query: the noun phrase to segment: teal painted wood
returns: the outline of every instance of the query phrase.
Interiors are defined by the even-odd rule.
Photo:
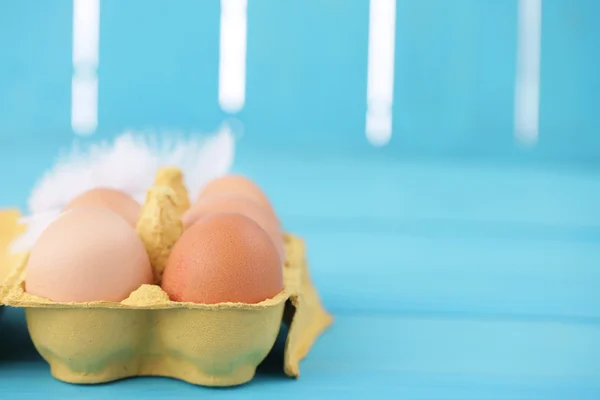
[[[197,387],[170,379],[150,378],[136,378],[95,386],[80,386],[61,383],[50,376],[48,366],[41,360],[28,340],[21,311],[10,309],[7,313],[9,325],[2,328],[3,338],[11,340],[0,345],[4,359],[0,366],[0,392],[15,396],[44,394],[47,399],[76,398],[96,399],[140,395],[150,399],[177,396],[181,398],[262,398],[269,397],[304,398],[308,396],[325,399],[341,396],[348,398],[362,398],[377,396],[386,399],[404,398],[417,399],[596,399],[600,393],[600,355],[596,344],[600,339],[600,330],[598,324],[560,323],[548,321],[517,321],[480,318],[443,318],[428,316],[340,316],[330,331],[318,342],[308,358],[302,363],[300,380],[294,381],[281,375],[280,357],[272,357],[260,370],[255,380],[248,385],[233,389],[220,390]]]
[[[525,150],[516,145],[513,136],[517,1],[483,2],[476,0],[424,0],[397,0],[394,129],[390,150],[396,157],[483,157],[489,159],[585,162],[596,160],[600,145],[596,129],[595,97],[600,59],[594,50],[600,30],[591,17],[600,11],[600,4],[593,0],[549,0],[543,6],[540,112],[540,139],[536,148]],[[364,137],[366,102],[368,0],[285,1],[253,0],[248,8],[247,105],[237,116],[245,125],[245,133],[255,144],[313,148],[318,145],[331,151],[342,149],[360,151],[368,146]],[[124,4],[115,0],[102,0],[101,9],[99,88],[99,130],[95,138],[109,137],[126,128],[185,129],[212,130],[227,116],[217,108],[218,50],[218,2],[181,1],[177,7],[167,7],[160,1],[130,0]],[[0,71],[0,139],[3,143],[30,140],[64,143],[71,139],[69,124],[70,103],[72,2],[65,0],[54,0],[39,6],[35,0],[5,0],[0,7],[2,56]]]
[[[600,35],[600,27],[592,18],[599,10],[600,4],[592,0],[579,0],[575,1],[545,1],[544,40],[542,44],[543,64],[541,71],[542,82],[547,82],[541,102],[541,111],[540,129],[546,132],[547,152],[559,157],[584,158],[597,161],[600,150],[600,140],[597,134],[597,122],[595,115],[598,92],[594,89],[600,86],[600,79],[596,73],[600,64],[600,59],[597,52],[592,50],[592,43],[596,43]]]
[[[594,399],[600,392],[600,366],[597,362],[598,323],[600,271],[597,267],[600,254],[597,224],[578,217],[582,204],[574,199],[595,199],[600,193],[592,171],[545,170],[438,164],[373,163],[368,169],[360,159],[337,159],[318,163],[308,155],[294,159],[287,153],[260,163],[261,155],[242,149],[235,169],[250,173],[269,190],[287,228],[307,239],[312,275],[328,308],[338,317],[335,326],[318,343],[302,366],[302,378],[297,382],[261,375],[255,383],[238,391],[209,391],[162,379],[130,380],[92,388],[64,385],[50,378],[48,368],[35,354],[28,339],[20,311],[9,309],[2,321],[0,341],[8,341],[0,357],[0,388],[15,394],[35,394],[40,390],[57,397],[67,395],[105,396],[145,391],[150,398],[158,398],[170,389],[179,395],[256,396],[284,393],[294,398],[317,392],[324,398],[351,393],[361,397],[377,394],[389,399],[401,395],[411,398],[563,398]],[[477,195],[488,180],[498,181],[495,202],[479,214],[488,218],[426,218],[431,209],[431,197],[417,188],[396,188],[391,184],[405,167],[414,177],[426,170],[429,175],[425,188],[440,191],[447,186],[460,188],[465,198]],[[405,192],[413,196],[412,212],[393,214],[401,205],[389,208],[390,219],[360,211],[374,209],[374,194],[357,191],[358,187],[385,187],[387,195],[400,199]],[[504,190],[501,185],[522,180],[532,188],[526,195],[541,200],[561,196],[572,201],[552,202],[534,219],[520,223],[514,215],[527,215],[527,210],[514,207],[523,190]],[[343,167],[352,179],[330,182],[329,177],[339,177]],[[538,182],[552,176],[552,191]],[[367,176],[378,177],[384,181],[367,185]],[[24,197],[26,185],[13,187]],[[440,203],[452,192],[435,196]],[[524,203],[533,213],[537,203]],[[479,171],[473,178],[466,174],[468,170]],[[447,207],[444,216],[454,211]],[[3,195],[0,204],[8,204]]]
[[[101,3],[102,28],[100,43],[101,65],[99,71],[100,80],[99,113],[100,128],[104,135],[114,134],[125,127],[150,128],[157,126],[188,131],[200,128],[211,129],[221,123],[224,116],[217,102],[218,62],[206,62],[219,59],[219,19],[220,9],[218,1],[200,2],[192,0],[179,1],[176,7],[162,0],[133,0],[125,7],[118,1],[106,1]]]
[[[41,141],[65,143],[72,138],[70,126],[71,46],[71,24],[72,14],[70,3],[66,1],[37,3],[37,1],[4,1],[0,7],[0,148],[5,149],[9,146]]]

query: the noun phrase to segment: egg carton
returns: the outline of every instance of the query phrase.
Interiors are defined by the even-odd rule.
[[[10,248],[10,244],[14,238],[23,233],[24,227],[18,223],[20,215],[18,211],[13,209],[7,210],[0,210],[0,295],[2,287],[1,283],[6,279],[10,269],[9,267],[19,262],[20,258],[18,254],[11,253]],[[3,309],[1,301],[0,304],[0,317],[1,317]]]
[[[156,376],[171,377],[194,384],[208,386],[234,386],[248,382],[254,377],[256,369],[272,349],[283,324],[289,325],[284,354],[284,373],[291,377],[299,377],[299,363],[308,353],[314,342],[332,321],[331,315],[324,309],[310,278],[307,265],[305,243],[298,237],[287,232],[284,236],[286,255],[284,266],[284,290],[274,297],[257,304],[227,303],[208,305],[172,301],[158,285],[143,285],[121,302],[57,303],[24,292],[24,284],[28,254],[23,253],[0,258],[1,265],[8,269],[7,276],[0,288],[0,301],[5,305],[24,308],[29,332],[36,349],[49,364],[53,376],[61,381],[80,384],[102,383],[137,376]],[[138,232],[143,238],[150,257],[164,257],[174,242],[168,222],[161,220],[177,205],[173,202],[161,201],[157,196],[175,193],[162,186],[150,188],[140,219],[144,224],[138,225]],[[11,238],[18,234],[17,212],[0,214],[0,232],[12,231]]]

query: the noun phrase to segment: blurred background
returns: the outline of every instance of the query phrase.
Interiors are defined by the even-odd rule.
[[[34,182],[66,145],[110,139],[128,129],[162,132],[214,132],[224,121],[240,132],[234,169],[255,179],[269,194],[286,228],[306,239],[313,277],[325,304],[338,319],[302,365],[301,381],[264,384],[257,390],[365,396],[373,393],[421,398],[600,398],[600,169],[600,137],[598,129],[600,2],[593,0],[179,0],[0,0],[0,183],[0,207],[23,207]],[[0,369],[0,388],[27,388],[22,374],[55,390],[76,390],[51,381],[43,363],[32,355],[30,369]],[[127,382],[96,389],[103,394],[141,384]],[[183,384],[159,382],[177,390],[192,390]],[[10,383],[2,383],[2,373],[12,376]],[[21,321],[15,310],[11,321]]]

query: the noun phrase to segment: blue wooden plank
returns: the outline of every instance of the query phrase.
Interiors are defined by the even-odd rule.
[[[600,27],[594,17],[600,13],[600,3],[594,0],[567,0],[543,2],[543,26],[541,79],[542,77],[541,99],[540,146],[555,157],[586,159],[597,161],[600,148],[600,138],[597,134],[598,118],[598,90],[600,86],[600,77],[597,72],[600,68],[600,53],[595,50],[600,39]]]
[[[559,317],[564,319],[590,317],[600,318],[600,271],[597,266],[600,261],[599,232],[585,239],[508,237],[481,235],[475,230],[473,235],[450,231],[398,232],[364,231],[346,226],[348,231],[307,226],[297,220],[295,230],[306,239],[312,274],[325,302],[334,312],[353,313],[394,313],[399,311],[452,313],[472,315]]]
[[[334,225],[336,220],[360,221],[401,224],[407,222],[447,225],[454,224],[475,223],[490,227],[511,225],[517,227],[560,228],[598,228],[600,224],[600,177],[594,168],[517,166],[498,163],[473,162],[469,160],[453,162],[402,160],[387,158],[362,157],[362,153],[346,156],[331,156],[316,149],[311,153],[295,153],[290,150],[277,152],[252,149],[243,146],[239,151],[235,168],[255,178],[271,196],[284,221],[290,217],[308,217],[330,219]]]
[[[600,338],[600,327],[596,324],[569,324],[550,322],[512,321],[395,316],[349,316],[339,317],[333,327],[316,344],[309,356],[301,365],[301,378],[296,382],[288,379],[270,369],[268,373],[259,374],[253,383],[235,389],[225,390],[206,389],[167,379],[154,378],[132,379],[99,386],[78,386],[63,384],[50,377],[47,365],[37,356],[28,340],[22,335],[25,328],[20,310],[10,309],[4,322],[0,355],[0,391],[7,396],[44,394],[47,399],[81,396],[91,399],[113,396],[125,397],[134,393],[152,399],[176,393],[178,397],[259,398],[278,396],[293,398],[345,396],[360,398],[375,396],[387,398],[486,399],[526,398],[531,399],[596,399],[600,393],[600,355],[596,344]],[[14,349],[20,345],[19,354]]]
[[[397,0],[397,18],[394,117],[394,133],[392,144],[398,153],[415,153],[460,156],[475,154],[482,155],[501,154],[510,156],[514,148],[513,129],[513,106],[516,62],[516,1],[505,1],[455,0],[450,2],[445,0]]]
[[[67,1],[55,2],[40,2],[33,0],[4,0],[0,5],[0,149],[5,149],[15,144],[25,144],[34,148],[40,143],[55,142],[64,143],[71,139],[70,123],[72,60],[71,50],[72,2]]]
[[[219,2],[178,1],[176,8],[160,0],[137,0],[125,2],[114,0],[102,0],[101,5],[101,26],[99,80],[99,137],[113,135],[124,129],[134,127],[138,129],[176,130],[213,129],[221,122],[223,115],[219,108],[217,91],[219,56]]]
[[[366,145],[365,128],[368,37],[368,1],[318,0],[284,1],[256,0],[248,3],[247,105],[238,117],[245,123],[248,138],[255,143],[293,145],[319,142],[320,146],[331,148]]]

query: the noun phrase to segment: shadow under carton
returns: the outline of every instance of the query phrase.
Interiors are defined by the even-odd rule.
[[[0,301],[5,305],[25,308],[28,328],[35,347],[50,366],[53,377],[66,382],[85,384],[102,383],[135,376],[160,376],[176,378],[194,384],[209,386],[232,386],[246,383],[252,379],[258,366],[268,354],[276,341],[282,323],[290,324],[285,346],[284,371],[288,376],[299,377],[299,361],[305,357],[316,339],[333,319],[324,309],[308,274],[304,242],[292,234],[285,234],[286,260],[284,267],[284,291],[275,297],[256,304],[227,303],[207,305],[171,301],[159,285],[143,285],[122,302],[57,303],[28,294],[23,290],[28,254],[14,255],[0,259],[5,262],[0,269],[8,268],[7,277],[0,288]],[[5,213],[0,213],[0,231],[7,230],[18,232],[16,218],[1,218]]]

